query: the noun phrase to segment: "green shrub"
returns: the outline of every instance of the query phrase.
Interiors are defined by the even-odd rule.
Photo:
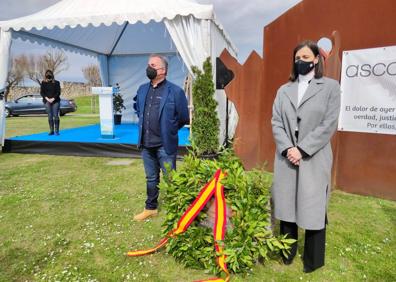
[[[191,153],[185,157],[183,162],[177,171],[172,171],[160,184],[161,192],[164,197],[164,206],[166,213],[163,231],[164,235],[176,227],[179,219],[196,197],[203,186],[210,180],[217,169],[222,168],[228,175],[223,181],[227,206],[232,208],[232,215],[231,219],[232,227],[227,230],[224,241],[228,267],[233,273],[241,273],[248,272],[259,259],[264,261],[281,252],[288,253],[293,240],[282,237],[275,237],[271,229],[270,194],[270,175],[262,171],[245,171],[239,159],[229,150],[224,150],[219,156],[219,160],[203,160]],[[167,251],[179,262],[188,267],[205,270],[215,273],[221,272],[216,263],[216,254],[214,246],[213,232],[211,228],[204,227],[198,224],[207,217],[207,213],[201,212],[190,226],[186,232],[170,240],[167,246]]]
[[[124,101],[121,94],[120,93],[116,93],[114,94],[113,95],[113,110],[114,114],[120,114],[123,112],[121,111],[126,109],[126,107],[124,105]]]
[[[203,72],[196,67],[192,67],[192,70],[195,75],[195,79],[193,83],[193,87],[192,91],[193,95],[193,101],[194,111],[192,119],[192,131],[191,142],[194,148],[196,148],[198,154],[200,155],[217,153],[219,149],[219,120],[217,116],[217,101],[214,99],[215,89],[213,81],[212,67],[210,58],[207,58],[203,65]]]

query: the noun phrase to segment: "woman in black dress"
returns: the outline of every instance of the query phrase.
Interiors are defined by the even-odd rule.
[[[45,74],[45,78],[41,84],[41,89],[40,93],[43,98],[43,102],[45,105],[48,116],[49,127],[50,129],[49,135],[59,135],[59,127],[60,121],[59,117],[60,107],[60,96],[61,92],[60,85],[59,81],[55,80],[52,70],[46,70]]]

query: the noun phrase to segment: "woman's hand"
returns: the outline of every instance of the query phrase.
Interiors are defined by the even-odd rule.
[[[55,98],[50,98],[46,97],[44,98],[48,101],[46,102],[53,103],[53,100],[54,102]]]
[[[289,161],[293,164],[297,166],[300,164],[300,159],[301,161],[302,156],[300,152],[297,147],[293,147],[289,149],[288,149],[287,153],[287,157]]]

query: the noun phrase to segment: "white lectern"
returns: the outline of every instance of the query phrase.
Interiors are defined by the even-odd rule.
[[[114,124],[113,101],[113,94],[117,89],[113,87],[92,87],[90,91],[94,94],[99,95],[99,104],[100,116],[101,138],[112,139],[114,138]]]

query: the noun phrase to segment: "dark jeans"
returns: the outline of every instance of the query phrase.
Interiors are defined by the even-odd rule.
[[[55,127],[55,130],[56,134],[59,134],[59,127],[60,121],[59,117],[60,109],[60,102],[51,103],[47,102],[46,101],[45,108],[46,106],[46,111],[48,115],[48,120],[50,131],[50,135],[52,135]]]
[[[145,203],[145,208],[149,210],[157,209],[158,205],[158,201],[159,191],[158,185],[160,181],[160,169],[164,173],[166,173],[165,163],[169,163],[171,168],[172,169],[176,169],[176,154],[172,155],[168,155],[163,147],[147,148],[143,148],[142,155],[146,177],[147,189],[147,199]]]
[[[46,107],[46,111],[48,115],[48,120],[50,121],[55,120],[59,120],[60,104],[60,102],[52,103],[46,102],[45,107]]]

